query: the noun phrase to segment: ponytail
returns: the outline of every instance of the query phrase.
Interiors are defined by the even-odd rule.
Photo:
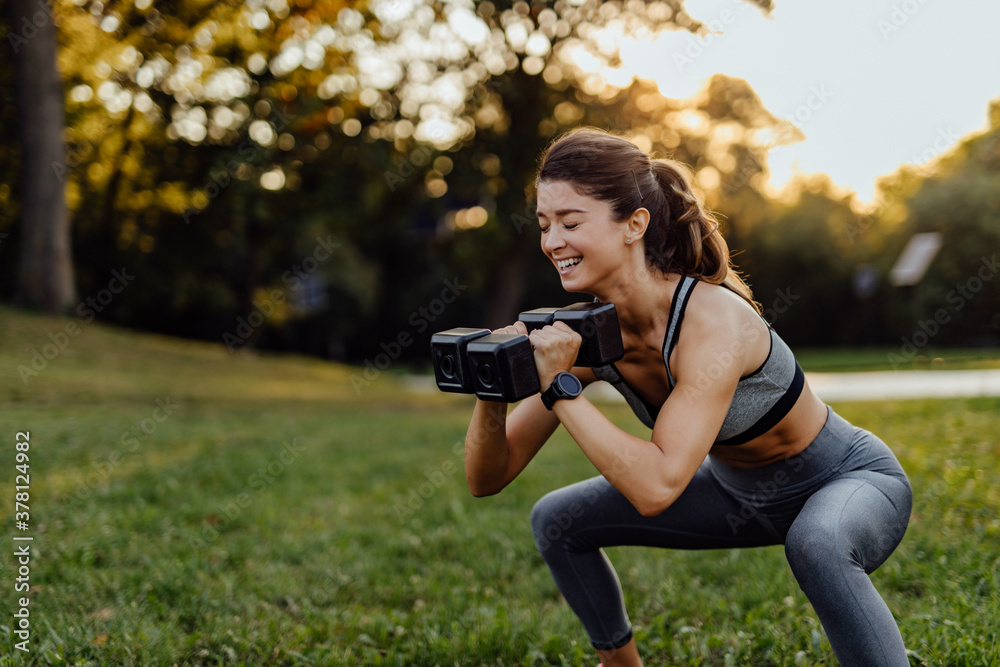
[[[694,192],[691,183],[692,177],[690,169],[682,163],[667,159],[652,159],[651,170],[664,200],[665,208],[661,215],[652,215],[644,237],[647,264],[666,273],[672,272],[692,276],[709,283],[725,286],[743,298],[760,314],[760,305],[755,301],[751,290],[732,264],[727,243],[719,230],[719,222]]]

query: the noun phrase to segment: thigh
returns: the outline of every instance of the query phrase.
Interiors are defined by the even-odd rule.
[[[806,502],[789,530],[786,540],[786,551],[791,559],[797,556],[801,559],[822,563],[831,556],[846,558],[860,566],[869,574],[886,560],[900,542],[908,524],[912,503],[910,487],[904,478],[867,471],[856,471],[835,478],[814,493]]]
[[[660,515],[649,517],[642,516],[628,500],[603,477],[595,477],[550,493],[539,501],[531,516],[536,541],[540,548],[554,541],[570,542],[573,548],[582,550],[625,545],[688,549],[701,549],[761,546],[781,543],[781,539],[757,513],[756,509],[739,501],[723,489],[709,472],[710,461],[706,461],[677,500]]]

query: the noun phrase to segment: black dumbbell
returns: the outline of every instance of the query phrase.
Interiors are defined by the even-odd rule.
[[[431,342],[432,356],[437,384],[442,391],[476,394],[480,399],[509,402],[517,401],[539,392],[540,387],[531,346],[527,336],[519,334],[494,334],[485,329],[457,328],[434,334]],[[575,365],[602,366],[622,358],[624,354],[617,314],[613,304],[583,302],[559,309],[545,308],[520,313],[519,320],[525,324],[529,332],[557,321],[563,322],[582,335],[583,341]]]

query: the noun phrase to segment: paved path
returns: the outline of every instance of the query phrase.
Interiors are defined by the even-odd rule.
[[[930,371],[896,371],[841,373],[806,373],[807,380],[815,393],[824,401],[870,400],[986,396],[1000,396],[1000,369],[985,370],[948,371],[944,370]]]
[[[823,400],[829,402],[856,400],[871,400],[984,396],[1000,396],[1000,369],[982,370],[950,371],[945,370],[927,371],[896,371],[841,373],[806,373],[807,380],[815,393]],[[429,393],[437,391],[432,376],[410,376],[403,381],[409,390],[420,393]],[[616,401],[625,400],[611,386],[604,383],[598,383],[587,388],[587,395],[599,400]]]

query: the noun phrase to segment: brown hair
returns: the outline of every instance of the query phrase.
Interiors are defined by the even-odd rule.
[[[553,142],[544,153],[535,183],[548,182],[566,182],[580,193],[609,203],[616,220],[623,221],[640,208],[647,208],[651,219],[644,236],[646,264],[663,272],[692,276],[710,283],[724,285],[748,301],[760,313],[760,306],[754,300],[751,290],[737,272],[731,261],[728,245],[719,230],[719,223],[692,189],[691,171],[685,164],[669,159],[653,159],[626,138],[596,128],[584,127],[569,131]]]

